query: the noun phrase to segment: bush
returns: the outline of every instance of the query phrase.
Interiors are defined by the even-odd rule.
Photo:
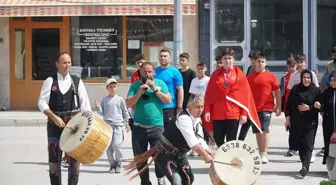
[[[328,181],[324,181],[320,182],[320,185],[336,185],[336,181],[334,180],[329,181],[328,179]]]

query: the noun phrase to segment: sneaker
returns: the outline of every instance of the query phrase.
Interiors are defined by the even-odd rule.
[[[293,150],[288,150],[285,156],[288,157],[293,157],[291,156],[295,155],[295,151]]]
[[[189,155],[193,157],[195,157],[199,155],[195,152],[191,151]]]
[[[315,162],[315,152],[313,150],[310,162],[313,163]]]
[[[262,153],[260,154],[261,156],[261,160],[263,164],[264,164],[268,163],[269,159],[268,161],[268,157],[266,153]]]
[[[117,168],[113,165],[110,165],[109,173],[114,174],[115,172],[115,168]]]
[[[321,151],[320,150],[317,154],[318,156],[322,156],[323,158],[324,154],[324,150],[326,149],[322,148]]]
[[[115,168],[115,173],[121,173],[121,165],[117,165]]]
[[[166,185],[164,177],[156,179],[158,180],[158,185]]]
[[[302,169],[300,171],[301,176],[304,177],[308,174],[308,171],[306,167],[302,167]]]

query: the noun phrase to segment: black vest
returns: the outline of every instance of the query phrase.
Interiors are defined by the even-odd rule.
[[[50,109],[55,112],[68,111],[79,109],[80,105],[79,104],[78,87],[80,79],[78,77],[71,75],[72,83],[72,84],[66,93],[63,95],[60,90],[59,87],[57,75],[56,75],[52,77],[53,79],[53,83],[51,89],[49,105]],[[77,106],[76,108],[75,99],[75,95],[77,100]]]
[[[190,148],[181,132],[176,125],[176,123],[172,124],[169,124],[165,129],[163,133],[163,136],[173,145],[179,150],[179,152],[183,154],[189,152],[191,148]],[[183,110],[179,113],[178,117],[184,115],[186,115],[190,117],[189,113],[185,110]],[[197,130],[194,129],[194,132],[197,137]]]

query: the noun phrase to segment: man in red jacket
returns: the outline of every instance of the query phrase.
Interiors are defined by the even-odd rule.
[[[205,119],[210,122],[210,116],[213,123],[213,129],[210,124],[205,127],[211,136],[212,134],[218,147],[222,145],[226,138],[226,142],[237,139],[237,135],[239,124],[244,124],[249,118],[261,132],[260,123],[254,102],[252,93],[245,75],[239,68],[233,65],[235,52],[231,49],[227,48],[221,53],[221,60],[223,67],[213,72],[210,78],[207,90],[205,96]]]
[[[141,54],[137,54],[135,57],[136,65],[138,69],[138,70],[132,73],[131,79],[131,83],[135,82],[135,81],[139,80],[140,72],[140,70],[139,70],[142,64],[143,63],[145,62],[145,58],[143,54],[139,53]]]

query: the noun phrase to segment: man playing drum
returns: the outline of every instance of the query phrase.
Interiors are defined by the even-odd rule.
[[[191,95],[187,104],[187,109],[181,111],[177,116],[176,124],[168,124],[159,141],[155,147],[140,156],[136,156],[132,162],[124,168],[129,171],[125,174],[130,174],[137,166],[147,162],[148,158],[152,157],[155,163],[173,185],[190,185],[194,182],[194,177],[190,166],[186,156],[187,152],[191,149],[203,157],[206,163],[212,163],[214,154],[214,152],[210,150],[208,146],[202,137],[203,133],[200,117],[204,108],[204,100],[203,96],[197,95]],[[144,170],[150,165],[150,163],[142,169]],[[142,170],[137,174],[132,177],[132,178],[136,177]]]
[[[51,185],[60,185],[62,180],[61,175],[61,167],[60,169],[62,154],[59,144],[60,137],[64,127],[70,119],[80,111],[87,110],[91,111],[89,99],[84,84],[80,78],[70,75],[69,72],[71,65],[71,58],[68,53],[63,52],[58,55],[56,59],[56,66],[58,70],[57,74],[46,79],[43,84],[40,94],[38,105],[39,109],[48,117],[47,129],[49,161],[49,173]],[[68,181],[68,185],[78,185],[80,163],[69,156]]]

